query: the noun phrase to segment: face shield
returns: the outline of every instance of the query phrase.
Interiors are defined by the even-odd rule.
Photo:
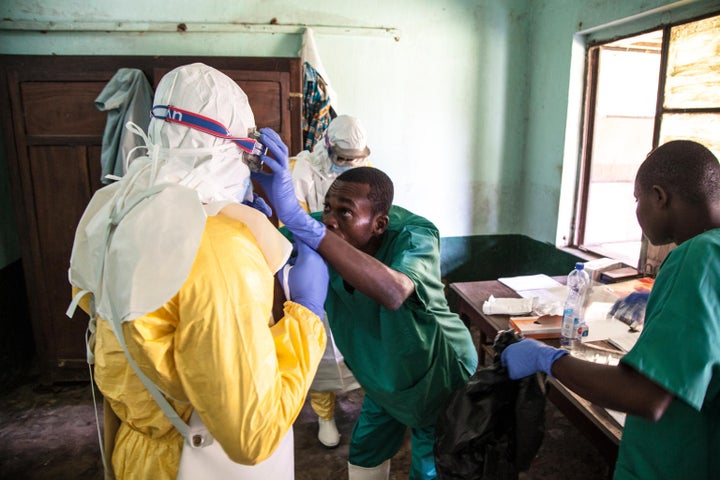
[[[368,163],[367,156],[355,157],[359,153],[356,151],[348,151],[339,147],[331,145],[327,135],[325,137],[325,144],[330,162],[330,171],[334,173],[341,173],[349,169],[362,166],[366,166]]]

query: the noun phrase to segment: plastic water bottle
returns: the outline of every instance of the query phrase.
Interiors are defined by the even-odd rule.
[[[586,292],[588,291],[590,284],[590,280],[583,263],[579,262],[575,264],[575,268],[568,276],[567,282],[568,292],[568,296],[565,302],[561,327],[561,346],[566,349],[571,350],[575,347],[581,336],[587,335],[587,327],[584,321],[583,314],[583,310]]]

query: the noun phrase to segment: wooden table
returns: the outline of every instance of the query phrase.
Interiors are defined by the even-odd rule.
[[[612,471],[615,463],[622,434],[622,427],[604,408],[598,407],[569,390],[556,379],[548,377],[548,397],[557,407],[579,430],[585,434],[609,463]],[[458,295],[457,312],[466,325],[475,327],[479,330],[480,342],[478,349],[481,365],[483,365],[487,354],[493,355],[492,346],[497,331],[509,329],[509,315],[488,315],[483,313],[482,304],[492,295],[498,298],[515,298],[520,297],[515,291],[495,279],[491,281],[461,282],[450,284],[450,288]],[[544,340],[554,346],[559,346],[559,341],[554,339]],[[555,277],[555,279],[564,283],[566,277]]]

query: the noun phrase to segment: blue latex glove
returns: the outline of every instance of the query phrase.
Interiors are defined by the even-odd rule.
[[[324,305],[327,293],[329,281],[328,269],[323,259],[318,253],[305,243],[297,241],[298,255],[288,273],[288,284],[291,300],[304,306],[322,318],[324,311]],[[285,283],[281,272],[280,283]]]
[[[509,377],[513,380],[529,376],[539,371],[541,371],[552,377],[551,370],[552,364],[558,359],[570,352],[565,350],[554,348],[536,340],[529,338],[525,338],[520,341],[507,346],[502,352],[501,357],[501,362],[507,369]]]
[[[300,239],[316,250],[326,232],[325,225],[309,216],[299,205],[294,191],[291,173],[288,166],[288,152],[287,147],[276,132],[269,128],[263,128],[259,139],[262,144],[266,146],[274,158],[266,155],[261,156],[264,163],[272,170],[272,174],[262,172],[253,172],[251,177],[262,186],[268,196],[270,202],[276,213],[279,220],[293,233],[294,237]]]
[[[264,214],[268,217],[272,217],[272,209],[267,204],[264,199],[253,192],[253,197],[252,201],[248,200],[244,200],[241,204],[248,206],[257,210]]]
[[[632,330],[637,330],[644,324],[645,311],[650,293],[644,292],[634,292],[622,299],[616,301],[608,314],[609,317],[613,317],[629,325]]]

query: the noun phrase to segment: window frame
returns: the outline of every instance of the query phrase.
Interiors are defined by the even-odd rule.
[[[665,108],[665,90],[671,29],[677,26],[695,22],[708,18],[720,15],[720,10],[699,15],[677,20],[649,28],[646,27],[633,32],[605,39],[595,39],[585,44],[584,59],[584,83],[582,89],[582,104],[577,172],[575,187],[575,206],[573,210],[569,232],[569,241],[566,246],[596,256],[605,256],[598,249],[584,243],[588,218],[587,214],[592,162],[592,150],[594,138],[595,116],[597,104],[599,61],[600,47],[628,38],[639,36],[654,31],[662,30],[662,37],[655,112],[653,124],[652,147],[658,146],[660,135],[663,115],[676,113],[691,114],[700,114],[707,113],[720,114],[720,107],[696,108]],[[657,266],[672,248],[655,247],[642,235],[640,253],[637,265],[632,265],[644,274],[655,274]],[[649,262],[651,256],[654,260]]]

